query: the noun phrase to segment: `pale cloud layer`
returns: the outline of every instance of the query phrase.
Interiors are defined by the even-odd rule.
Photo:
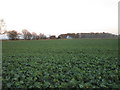
[[[48,35],[52,35],[53,34],[57,35],[61,33],[69,33],[76,32],[74,33],[81,32],[108,32],[116,34],[118,33],[118,1],[120,0],[0,0],[0,18],[4,18],[4,19],[6,23],[8,31],[9,30],[15,30],[20,31],[23,29],[27,29],[31,32],[43,33]]]

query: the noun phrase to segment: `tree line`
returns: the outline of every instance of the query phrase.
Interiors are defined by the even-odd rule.
[[[8,36],[10,40],[17,40],[21,38],[22,36],[22,39],[27,40],[32,40],[30,39],[34,40],[43,39],[47,39],[47,36],[41,33],[38,35],[38,34],[34,32],[30,33],[27,29],[23,29],[21,34],[20,32],[19,34],[16,30],[12,30],[4,33],[7,33],[7,37]]]
[[[17,40],[21,39],[28,40],[34,40],[45,39],[49,38],[50,39],[65,39],[80,38],[114,38],[119,37],[120,39],[120,33],[119,35],[115,35],[110,33],[103,33],[105,32],[101,33],[73,33],[61,34],[57,37],[54,35],[47,37],[46,35],[42,34],[43,33],[38,34],[34,32],[30,33],[27,29],[23,29],[21,34],[20,32],[19,34],[16,30],[12,30],[8,31],[6,29],[6,25],[3,18],[2,20],[1,18],[0,23],[0,34],[7,34],[8,38],[11,40]]]
[[[78,38],[117,38],[118,36],[119,35],[115,35],[110,33],[104,33],[106,32],[100,33],[73,33],[61,34],[57,37],[54,35],[48,37],[45,35],[41,33],[39,35],[34,32],[30,33],[28,30],[24,29],[23,28],[22,33],[18,33],[18,32],[14,30],[6,32],[8,37],[9,37],[10,40],[16,40],[20,39],[21,35],[23,38],[21,39],[28,40],[34,40],[45,39],[49,39],[47,38],[52,39],[72,39],[75,38],[73,39]]]

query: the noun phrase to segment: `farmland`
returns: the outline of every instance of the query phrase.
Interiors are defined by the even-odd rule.
[[[3,54],[2,59],[2,65],[3,73],[2,71],[3,81],[3,88],[56,88],[102,88],[100,87],[109,88],[119,88],[120,86],[118,75],[118,40],[116,39],[72,39],[68,40],[29,40],[7,41],[3,41],[2,44],[2,50]]]

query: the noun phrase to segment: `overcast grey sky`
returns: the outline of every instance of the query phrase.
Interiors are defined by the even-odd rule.
[[[118,1],[120,0],[0,0],[0,18],[2,18],[5,20],[7,27],[8,30],[16,30],[20,32],[23,29],[27,29],[31,32],[43,33],[49,35],[57,35],[61,33],[72,33],[91,32],[108,32],[116,34],[118,33]]]

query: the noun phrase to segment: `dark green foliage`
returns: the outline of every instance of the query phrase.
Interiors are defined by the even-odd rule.
[[[3,88],[49,88],[102,88],[119,88],[120,84],[118,76],[118,43],[117,39],[77,39],[73,40],[45,40],[23,41],[4,41],[3,44],[3,61],[2,59],[3,65]]]

